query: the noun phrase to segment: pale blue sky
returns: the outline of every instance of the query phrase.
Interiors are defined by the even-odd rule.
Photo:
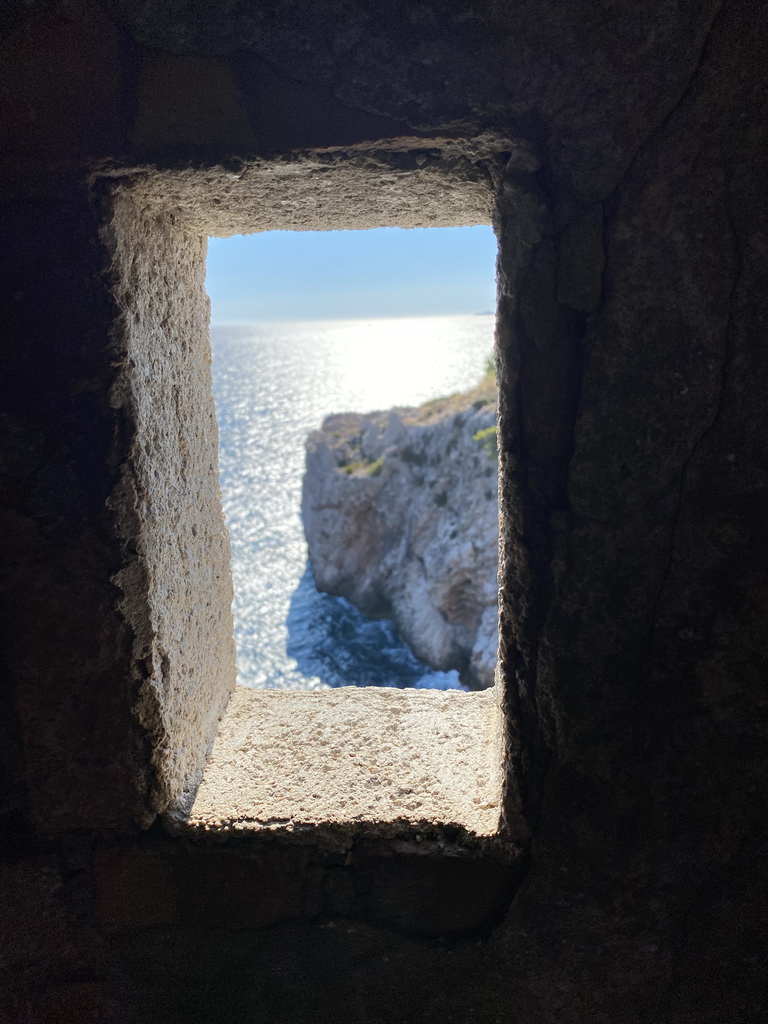
[[[364,231],[304,232],[274,232],[209,239],[207,289],[212,300],[212,322],[312,320],[473,314],[494,310],[496,241],[491,227],[410,229],[387,228]]]

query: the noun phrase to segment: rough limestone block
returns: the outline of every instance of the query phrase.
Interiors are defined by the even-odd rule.
[[[493,690],[478,693],[346,688],[320,692],[260,691],[238,688],[231,700],[195,801],[189,809],[180,808],[173,816],[175,826],[186,831],[268,830],[283,833],[309,832],[314,843],[332,833],[342,845],[362,830],[366,836],[409,834],[448,825],[468,837],[492,837],[499,828],[501,772],[496,695]]]

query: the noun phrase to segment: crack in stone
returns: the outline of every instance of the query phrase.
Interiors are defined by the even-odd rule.
[[[603,245],[605,256],[602,279],[603,302],[591,316],[598,314],[603,304],[606,292],[606,279],[610,271],[609,250],[609,232],[612,221],[612,214],[617,209],[627,182],[632,175],[640,158],[666,130],[690,95],[705,64],[716,23],[722,12],[726,0],[721,0],[713,13],[694,66],[676,101],[658,123],[647,134],[637,147],[618,183],[602,200],[604,215]],[[676,511],[670,533],[669,554],[654,603],[649,634],[650,649],[653,649],[658,614],[664,590],[672,570],[674,559],[675,538],[678,530],[686,476],[698,449],[715,425],[720,414],[731,351],[730,341],[733,303],[741,273],[741,259],[737,236],[731,219],[730,223],[738,264],[729,301],[729,315],[725,330],[725,351],[721,368],[721,388],[714,416],[694,444],[681,469]],[[592,202],[578,207],[564,225],[555,232],[555,238],[566,230],[576,217],[596,204]],[[574,519],[606,525],[613,521],[578,515],[571,510],[569,501],[569,513]],[[573,421],[574,431],[582,412],[580,398]],[[568,477],[576,448],[575,439],[567,469]],[[642,515],[643,509],[633,514]]]
[[[615,211],[619,204],[622,191],[633,172],[639,159],[663,132],[675,116],[688,97],[704,65],[716,22],[722,11],[725,1],[722,0],[714,12],[701,46],[698,58],[677,100],[662,119],[648,133],[637,147],[618,183],[603,199],[579,205],[565,223],[552,232],[552,238],[559,238],[568,228],[576,218],[601,202],[603,207],[603,240],[604,262],[602,274],[602,296],[601,305],[587,316],[596,316],[603,307],[606,291],[606,282],[610,265],[608,257],[609,245],[609,232],[612,221],[611,210]],[[570,467],[576,451],[576,444],[574,438],[566,472],[566,480],[570,475]],[[573,422],[574,430],[582,413],[581,396],[577,405]],[[607,524],[610,520],[605,521],[588,517],[580,517],[586,521]],[[572,506],[568,500],[569,511]]]
[[[650,146],[665,130],[688,98],[705,63],[715,25],[724,7],[726,0],[721,0],[714,12],[702,42],[696,62],[676,101],[656,125],[647,133],[645,137],[638,145],[625,170],[615,188],[603,200],[606,204],[609,199],[615,199],[617,203],[626,181],[632,173],[638,160]],[[587,204],[586,209],[592,204]]]

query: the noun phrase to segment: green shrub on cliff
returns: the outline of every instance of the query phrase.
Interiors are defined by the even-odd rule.
[[[473,440],[481,444],[490,458],[497,458],[498,454],[497,431],[497,425],[492,426],[478,431],[473,435]]]

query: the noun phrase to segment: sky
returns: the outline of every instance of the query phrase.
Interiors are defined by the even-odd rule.
[[[262,322],[455,315],[489,312],[495,310],[495,276],[496,240],[491,227],[476,227],[411,229],[383,228],[364,231],[296,232],[279,231],[209,239],[206,286],[212,301],[212,323]]]

